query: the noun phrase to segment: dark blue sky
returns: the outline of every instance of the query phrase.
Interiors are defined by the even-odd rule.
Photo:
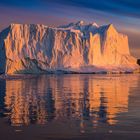
[[[140,57],[140,38],[139,40],[140,34],[140,0],[0,0],[0,27],[1,29],[5,27],[12,22],[21,23],[41,23],[51,25],[58,25],[67,23],[79,20],[83,20],[87,22],[97,22],[97,24],[105,24],[112,23],[116,26],[119,31],[126,33],[129,37],[131,50],[134,55],[138,57]]]

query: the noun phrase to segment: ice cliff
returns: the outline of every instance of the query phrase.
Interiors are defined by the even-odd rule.
[[[135,70],[139,67],[137,64],[137,60],[133,57],[130,54],[127,36],[117,32],[116,28],[111,24],[107,25],[99,26],[95,23],[86,24],[81,21],[76,23],[71,23],[68,25],[60,26],[55,28],[37,24],[38,25],[30,24],[12,24],[7,28],[0,33],[0,73],[5,73],[9,74],[18,73],[41,73],[62,71],[69,72],[91,73],[102,72],[131,72]]]

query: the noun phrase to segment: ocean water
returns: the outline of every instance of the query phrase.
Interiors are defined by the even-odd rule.
[[[40,140],[57,139],[118,139],[140,139],[140,75],[136,74],[112,75],[73,74],[65,74],[55,75],[23,75],[18,78],[8,79],[1,79],[0,82],[0,140],[23,139],[27,140],[30,139]]]

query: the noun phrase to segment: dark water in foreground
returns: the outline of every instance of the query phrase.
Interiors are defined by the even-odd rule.
[[[118,139],[116,138],[128,139],[132,137],[136,139],[140,139],[140,75],[74,75],[44,75],[38,76],[28,77],[28,75],[24,76],[18,79],[8,80],[0,80],[0,140],[17,139],[17,138],[22,139],[46,140],[51,139],[95,139]]]

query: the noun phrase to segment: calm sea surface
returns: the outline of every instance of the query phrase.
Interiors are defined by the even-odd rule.
[[[126,139],[132,138],[131,136],[135,137],[135,139],[140,139],[140,75],[131,74],[123,75],[83,75],[69,74],[67,75],[47,75],[35,76],[24,75],[19,78],[15,79],[0,80],[0,140],[14,140],[18,138],[27,140],[30,139],[36,140],[61,139],[93,139],[115,139],[119,138]]]

